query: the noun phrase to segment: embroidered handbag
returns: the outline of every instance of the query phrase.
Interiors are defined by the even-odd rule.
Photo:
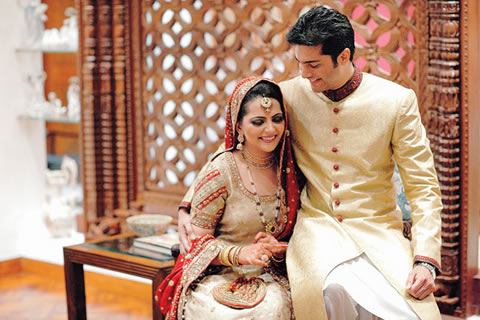
[[[251,308],[259,304],[265,297],[267,288],[263,279],[255,277],[248,279],[243,277],[237,279],[232,283],[225,283],[215,286],[212,290],[213,296],[217,302],[232,308],[238,309]]]

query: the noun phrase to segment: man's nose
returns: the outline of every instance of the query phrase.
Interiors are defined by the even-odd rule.
[[[308,66],[300,66],[300,68],[301,74],[303,78],[309,78],[311,75],[310,68],[309,70]]]

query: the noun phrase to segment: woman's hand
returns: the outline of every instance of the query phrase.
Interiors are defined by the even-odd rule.
[[[268,266],[272,253],[273,246],[269,244],[265,243],[258,243],[254,244],[247,245],[242,247],[238,255],[238,261],[240,265],[253,265]]]
[[[263,232],[259,232],[256,236],[253,244],[245,246],[241,249],[239,253],[238,260],[241,265],[246,265],[251,264],[263,266],[268,266],[273,254],[278,260],[284,257],[287,246],[287,244],[283,242],[280,242],[272,236],[267,234]]]
[[[280,260],[284,258],[288,245],[286,242],[282,242],[278,241],[275,237],[270,234],[266,234],[265,232],[260,232],[255,236],[254,243],[258,243],[269,244],[273,246],[271,253],[275,256],[275,258]]]

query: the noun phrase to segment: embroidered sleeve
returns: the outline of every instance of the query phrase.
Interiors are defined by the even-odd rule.
[[[197,183],[198,183],[200,178],[204,175],[206,170],[210,167],[211,162],[214,158],[225,150],[225,145],[226,144],[222,143],[215,152],[214,154],[210,159],[202,168],[195,179],[193,183],[188,190],[181,202],[179,206],[179,209],[184,209],[189,213],[190,213],[192,200],[194,192],[194,188]]]
[[[224,211],[225,201],[228,195],[227,187],[224,179],[219,169],[212,166],[212,169],[207,171],[195,181],[196,183],[193,190],[193,195],[191,205],[191,223],[198,227],[208,229],[214,229],[216,226]]]

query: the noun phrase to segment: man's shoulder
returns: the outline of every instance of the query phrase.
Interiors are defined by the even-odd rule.
[[[281,81],[279,84],[281,90],[284,98],[290,108],[299,97],[303,97],[311,93],[312,93],[311,88],[307,80],[301,77],[302,76],[298,76],[289,80]]]
[[[298,86],[304,86],[305,84],[305,79],[304,79],[300,76],[298,76],[293,78],[279,82],[279,85],[282,91],[287,91],[297,89],[300,87]]]
[[[361,92],[366,96],[382,101],[384,105],[390,103],[397,105],[409,104],[416,99],[416,95],[415,91],[390,80],[371,74],[367,73],[363,73],[362,88]]]
[[[408,91],[409,89],[395,82],[370,73],[363,73],[363,77],[362,81],[366,86],[370,86],[374,88],[381,89],[400,91]]]

